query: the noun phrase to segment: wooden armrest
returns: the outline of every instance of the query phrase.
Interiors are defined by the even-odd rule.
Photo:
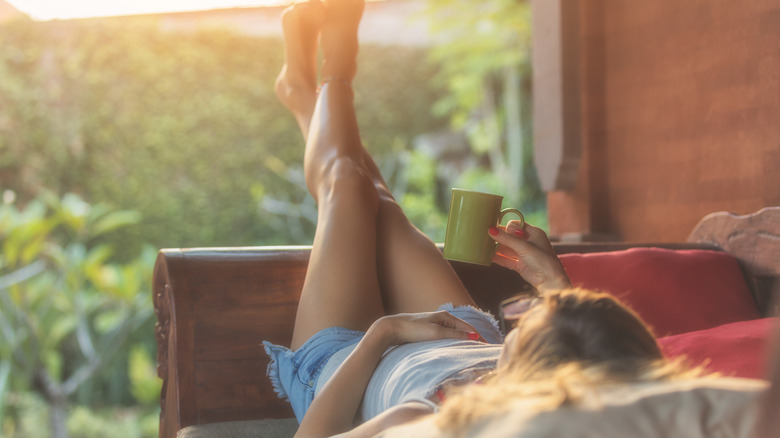
[[[163,379],[161,398],[160,437],[175,437],[178,430],[189,425],[246,419],[291,417],[292,412],[287,403],[277,398],[266,376],[267,358],[261,346],[262,339],[281,344],[289,344],[292,327],[310,251],[305,248],[233,248],[225,249],[162,250],[158,257],[154,274],[154,302],[157,319],[156,333],[158,344],[158,376]]]

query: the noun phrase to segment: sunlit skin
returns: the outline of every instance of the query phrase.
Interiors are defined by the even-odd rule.
[[[276,81],[275,91],[282,104],[294,115],[305,139],[304,170],[307,188],[318,204],[318,221],[310,259],[300,299],[290,348],[295,351],[321,330],[331,327],[346,327],[366,331],[357,346],[327,381],[306,411],[296,435],[302,437],[327,436],[345,432],[352,436],[372,436],[387,427],[408,422],[432,413],[430,405],[414,401],[400,404],[355,427],[355,420],[368,383],[379,360],[390,345],[447,338],[468,339],[475,329],[447,312],[435,311],[443,303],[474,305],[473,300],[437,247],[411,224],[393,198],[369,152],[361,143],[353,101],[351,83],[357,71],[358,27],[364,7],[363,0],[311,0],[287,9],[281,20],[285,42],[285,64]],[[560,288],[570,283],[544,232],[529,224],[511,220],[507,226],[484,231],[500,245],[494,262],[517,272],[533,285],[542,288]],[[316,67],[316,38],[314,32],[318,29],[323,61]],[[315,76],[324,78],[317,92]]]
[[[509,331],[504,341],[502,350],[497,363],[497,372],[499,372],[507,362],[508,359],[513,357],[517,351],[523,348],[522,341],[521,330],[532,333],[536,330],[536,328],[544,323],[545,310],[543,306],[536,306],[525,313],[513,329]]]

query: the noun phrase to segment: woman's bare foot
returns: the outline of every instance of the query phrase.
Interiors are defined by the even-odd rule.
[[[323,63],[321,71],[323,80],[338,80],[350,83],[356,74],[357,69],[358,37],[358,29],[364,8],[364,0],[324,0],[326,8],[326,17],[322,27],[320,43],[323,51]]]
[[[318,39],[325,15],[324,5],[318,0],[311,0],[292,5],[283,12],[282,19],[285,63],[275,83],[275,90],[278,98],[295,116],[305,137],[308,133],[308,129],[316,101],[317,79],[317,70],[316,63]]]

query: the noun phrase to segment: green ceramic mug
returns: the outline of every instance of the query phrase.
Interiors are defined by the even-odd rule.
[[[519,210],[512,208],[501,209],[503,197],[498,195],[453,188],[450,208],[448,217],[443,254],[446,259],[482,265],[490,265],[498,245],[488,234],[488,229],[499,224],[505,215],[509,213],[515,213],[524,224],[524,217]]]

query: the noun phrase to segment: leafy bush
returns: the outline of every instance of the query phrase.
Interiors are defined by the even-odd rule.
[[[205,30],[194,33],[167,33],[145,22],[75,22],[17,23],[0,28],[0,46],[12,49],[0,51],[0,183],[17,192],[22,202],[33,198],[41,187],[58,187],[58,191],[78,193],[93,202],[110,202],[120,208],[138,210],[142,215],[142,226],[125,229],[111,237],[130,253],[138,252],[138,242],[146,241],[160,247],[310,243],[313,227],[304,219],[297,234],[274,224],[276,218],[262,208],[263,197],[270,195],[300,203],[306,196],[303,186],[288,176],[302,163],[303,141],[294,120],[276,100],[272,86],[282,61],[281,40],[249,37],[219,30]],[[433,71],[421,49],[362,47],[360,55],[361,72],[356,82],[356,103],[366,145],[381,159],[408,148],[414,135],[443,126],[446,120],[431,116],[428,105],[437,98],[428,83]]]
[[[449,117],[453,127],[467,135],[473,153],[481,158],[480,165],[472,168],[459,177],[453,184],[476,190],[480,189],[504,195],[506,204],[540,216],[538,222],[546,226],[545,201],[533,163],[531,103],[531,68],[530,57],[531,43],[530,2],[522,0],[496,0],[473,2],[465,2],[458,0],[426,0],[428,16],[436,17],[433,28],[451,42],[432,47],[431,57],[440,68],[433,80],[446,91],[433,107],[437,114]]]
[[[0,204],[0,328],[3,336],[0,345],[0,369],[8,370],[11,378],[0,387],[0,423],[5,419],[2,411],[7,394],[29,391],[37,393],[48,405],[50,427],[54,437],[64,437],[68,404],[121,354],[122,348],[133,333],[150,321],[152,313],[149,275],[156,251],[149,248],[133,261],[120,264],[111,261],[112,247],[99,241],[100,237],[139,221],[136,212],[115,210],[103,204],[89,205],[76,195],[68,194],[60,198],[47,193],[21,209],[8,202]],[[98,401],[93,390],[91,401]]]
[[[158,437],[158,427],[159,417],[156,412],[148,412],[142,409],[89,409],[82,406],[75,407],[68,420],[68,429],[71,435],[80,438],[154,438]]]

